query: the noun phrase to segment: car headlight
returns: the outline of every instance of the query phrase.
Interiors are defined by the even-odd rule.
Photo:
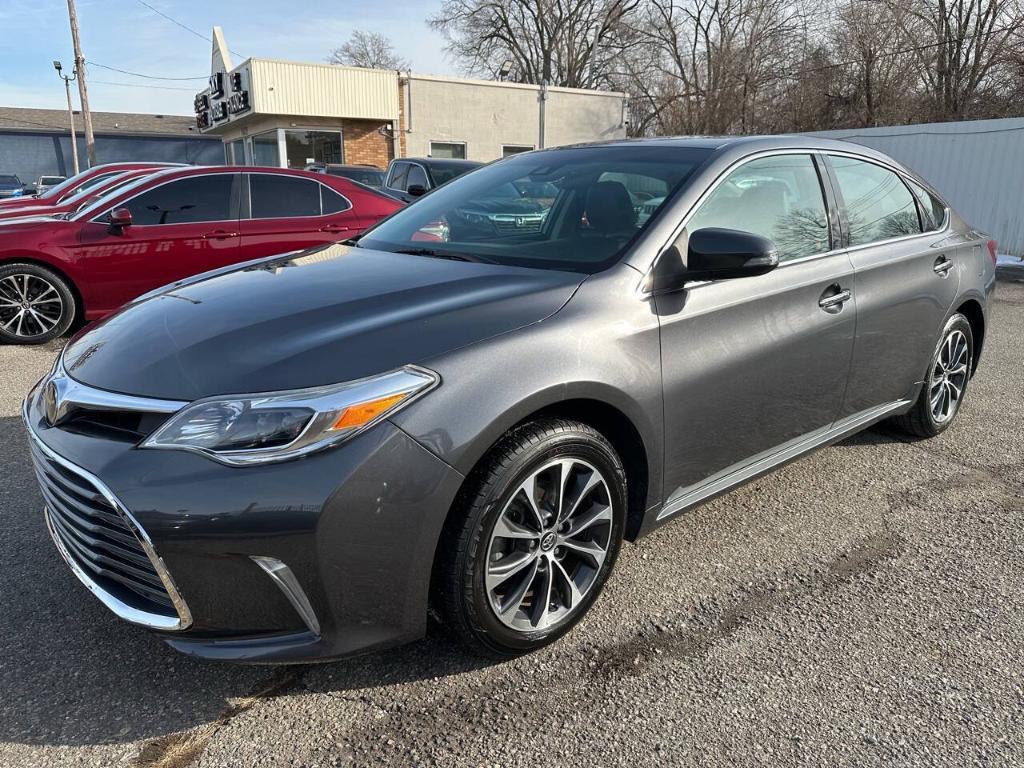
[[[180,410],[141,444],[140,448],[185,450],[200,453],[225,464],[240,466],[280,461],[299,457],[338,443],[372,426],[435,386],[440,380],[435,373],[412,365],[385,374],[342,384],[280,392],[217,396],[193,402]]]

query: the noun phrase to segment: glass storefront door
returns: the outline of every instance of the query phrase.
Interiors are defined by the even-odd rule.
[[[278,134],[278,130],[271,130],[251,137],[251,142],[253,161],[253,166],[280,167],[280,160]]]

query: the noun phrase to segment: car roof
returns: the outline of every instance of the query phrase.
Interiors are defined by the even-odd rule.
[[[466,159],[446,158],[416,157],[405,157],[401,158],[396,158],[394,162],[403,161],[407,161],[425,164],[438,163],[443,163],[453,165],[480,166],[484,164],[480,161],[475,161]]]
[[[563,149],[642,146],[692,148],[718,150],[737,150],[747,153],[777,149],[803,149],[823,151],[839,151],[852,152],[898,165],[893,159],[883,153],[861,144],[803,134],[781,134],[775,135],[727,136],[681,136],[632,138],[583,143],[552,148],[538,151],[555,151]]]

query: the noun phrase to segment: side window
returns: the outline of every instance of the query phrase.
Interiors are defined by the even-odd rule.
[[[711,227],[746,231],[772,239],[778,249],[780,262],[826,252],[830,249],[828,217],[820,180],[811,155],[788,154],[753,160],[738,168],[716,187],[689,221],[687,228],[690,232]]]
[[[347,200],[341,195],[333,190],[319,184],[321,196],[321,210],[324,215],[338,213],[349,209],[351,206]]]
[[[430,189],[430,184],[423,168],[418,165],[411,165],[409,171],[407,179],[406,189],[414,185],[418,185],[426,189]]]
[[[229,220],[233,218],[231,200],[234,174],[224,173],[211,175],[195,176],[167,183],[139,195],[123,205],[132,212],[133,223],[137,225],[158,225]]]
[[[393,189],[404,191],[407,189],[407,179],[410,167],[409,163],[395,163],[389,180],[387,186]]]
[[[909,190],[897,174],[873,163],[842,156],[829,156],[846,207],[850,233],[850,247],[922,232],[914,199]]]
[[[920,204],[923,220],[923,227],[925,231],[938,230],[943,226],[946,214],[946,208],[945,204],[929,192],[921,185],[909,178],[905,180],[917,197]]]
[[[313,180],[283,175],[265,174],[250,174],[251,218],[256,219],[320,216],[321,211],[320,204],[320,184]]]

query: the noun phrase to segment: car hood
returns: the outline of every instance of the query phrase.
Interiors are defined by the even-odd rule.
[[[256,262],[172,286],[126,308],[74,340],[64,352],[65,368],[72,377],[91,386],[122,393],[166,399],[191,400],[219,394],[275,391],[344,382],[414,363],[425,363],[439,354],[540,321],[561,309],[584,278],[581,274],[473,263],[424,256],[404,255],[336,244],[282,257]]]

